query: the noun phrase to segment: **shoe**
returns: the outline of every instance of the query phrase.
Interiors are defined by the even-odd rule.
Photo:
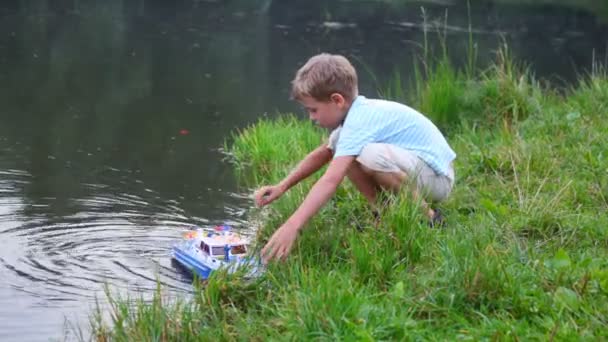
[[[434,213],[432,218],[431,218],[429,222],[429,226],[432,228],[441,228],[445,227],[446,223],[446,221],[442,213],[439,209],[434,209]]]

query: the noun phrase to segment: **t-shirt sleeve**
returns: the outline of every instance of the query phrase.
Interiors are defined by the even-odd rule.
[[[365,112],[361,110],[350,112],[341,130],[336,146],[334,157],[345,156],[358,156],[363,148],[368,144],[375,142],[380,126],[374,121],[375,117],[372,113]]]

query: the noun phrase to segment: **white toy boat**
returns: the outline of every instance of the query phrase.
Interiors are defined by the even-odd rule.
[[[261,271],[261,264],[252,257],[247,255],[249,246],[249,241],[236,232],[232,232],[229,226],[224,225],[215,227],[215,231],[205,231],[201,229],[192,230],[184,234],[185,240],[175,245],[172,249],[173,258],[180,264],[202,279],[207,279],[212,272],[222,267],[227,267],[229,272],[234,272],[241,266],[245,266],[249,267],[248,276],[251,277],[258,275]]]

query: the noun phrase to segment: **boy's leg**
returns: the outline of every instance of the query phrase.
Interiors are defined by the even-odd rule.
[[[379,189],[378,185],[374,179],[369,173],[365,172],[362,166],[359,162],[354,162],[351,166],[348,171],[347,176],[350,180],[355,186],[363,195],[367,199],[371,206],[375,209],[377,194]]]
[[[429,197],[434,200],[439,201],[445,199],[451,190],[453,181],[444,176],[438,175],[412,152],[387,144],[370,144],[365,147],[349,171],[349,178],[374,206],[377,191],[381,189],[392,192],[398,192],[406,185],[410,190],[415,200],[420,200],[421,206],[427,216],[432,219],[435,215],[435,211],[431,209],[425,199]],[[370,188],[377,189],[372,198]]]
[[[407,181],[407,175],[404,171],[388,172],[382,172],[373,170],[356,161],[349,170],[347,176],[355,186],[367,199],[374,210],[378,204],[376,202],[377,194],[380,189],[391,192],[397,193]],[[424,199],[421,199],[421,205],[426,215],[432,219],[434,212],[428,205]],[[418,191],[414,188],[413,195],[415,201],[419,199]]]
[[[397,193],[402,190],[403,187],[408,185],[412,180],[408,179],[408,174],[403,171],[387,172],[375,171],[363,166],[364,170],[366,169],[377,183],[381,187],[386,191]],[[425,199],[420,194],[416,187],[417,186],[411,186],[411,194],[414,200],[420,202],[422,210],[429,218],[433,217],[435,213],[433,209],[431,209]]]

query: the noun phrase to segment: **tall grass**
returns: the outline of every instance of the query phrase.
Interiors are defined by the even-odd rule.
[[[540,110],[544,96],[541,92],[541,88],[530,69],[514,60],[504,39],[497,49],[495,62],[483,71],[477,68],[477,46],[473,40],[470,18],[466,63],[462,71],[453,65],[447,49],[447,10],[443,25],[432,28],[439,41],[439,51],[435,51],[429,42],[429,27],[426,11],[422,8],[424,35],[422,49],[412,66],[413,74],[409,91],[406,90],[400,73],[396,73],[387,86],[378,90],[381,96],[388,99],[409,103],[432,119],[442,131],[449,132],[451,128],[458,127],[461,122],[466,120],[475,125],[483,125],[491,128],[498,124],[509,130],[513,121],[519,121]],[[470,5],[467,0],[467,8],[470,16]]]
[[[377,229],[362,196],[347,181],[301,234],[289,259],[283,264],[272,264],[260,279],[248,280],[224,274],[214,275],[204,286],[197,286],[191,301],[166,301],[159,290],[152,302],[113,300],[111,323],[99,318],[93,323],[96,340],[453,340],[608,340],[608,148],[606,111],[608,107],[608,78],[605,69],[599,66],[563,94],[541,87],[529,69],[514,62],[504,46],[492,67],[474,73],[457,71],[448,62],[427,67],[417,82],[415,106],[450,128],[448,139],[457,153],[457,181],[452,197],[442,205],[448,219],[447,229],[429,229],[415,203],[403,194],[382,210],[382,219]],[[325,134],[308,123],[287,115],[275,120],[265,119],[237,133],[227,149],[250,187],[279,181],[305,154],[324,140]],[[297,208],[314,179],[297,186],[265,211],[252,210],[251,216],[262,220],[257,239],[260,244]],[[395,87],[393,96],[405,98]]]
[[[470,64],[476,60],[476,47],[472,44],[468,48],[469,61],[464,70],[457,69],[452,63],[445,50],[436,61],[422,58],[428,53],[423,53],[419,62],[412,66],[413,73],[412,84],[407,92],[400,74],[396,74],[384,89],[379,90],[384,98],[408,103],[431,118],[442,130],[448,132],[459,125],[463,120],[477,126],[493,127],[499,125],[508,130],[514,121],[520,121],[541,110],[545,96],[539,83],[534,78],[532,71],[526,66],[515,62],[511,56],[507,44],[503,43],[497,49],[495,62],[486,69],[472,71]]]

